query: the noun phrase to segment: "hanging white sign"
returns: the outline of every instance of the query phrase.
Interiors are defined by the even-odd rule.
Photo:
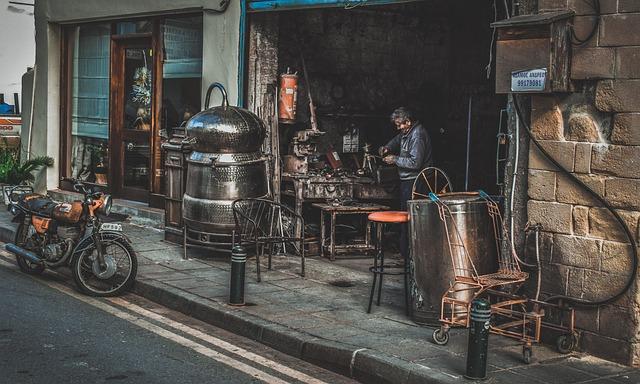
[[[541,69],[536,69],[517,71],[512,72],[511,77],[511,92],[539,92],[544,91],[546,83],[547,68],[539,68]]]

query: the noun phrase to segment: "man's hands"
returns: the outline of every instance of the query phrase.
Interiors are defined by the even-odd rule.
[[[381,146],[378,150],[379,155],[381,156],[383,161],[388,164],[395,164],[397,159],[396,155],[389,154],[390,150],[386,147],[385,146]]]
[[[397,156],[395,155],[387,155],[382,159],[385,163],[390,164],[396,164],[397,158]]]

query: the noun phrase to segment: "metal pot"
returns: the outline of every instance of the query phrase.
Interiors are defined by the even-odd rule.
[[[412,270],[411,281],[413,310],[412,315],[414,322],[438,324],[442,296],[451,285],[455,278],[447,235],[436,203],[426,200],[410,200],[407,205],[410,216],[411,254]],[[489,214],[486,201],[477,195],[466,193],[451,193],[439,196],[441,201],[449,207],[451,214],[449,225],[450,231],[457,227],[462,241],[468,253],[468,260],[459,247],[452,247],[459,266],[458,274],[470,275],[471,261],[479,275],[497,271],[497,255],[496,242],[492,219]],[[459,293],[458,299],[470,301],[471,290]],[[450,236],[454,239],[456,235],[451,232]]]
[[[244,108],[229,106],[226,91],[220,83],[212,83],[207,92],[205,102],[205,109],[191,118],[186,125],[186,134],[193,144],[193,149],[200,152],[219,153],[245,153],[259,151],[266,134],[266,129],[262,121],[254,114]],[[209,104],[211,92],[215,88],[220,89],[223,98],[222,105],[209,108]]]

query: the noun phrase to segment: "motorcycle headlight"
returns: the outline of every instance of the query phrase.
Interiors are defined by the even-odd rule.
[[[98,212],[104,215],[107,216],[111,213],[112,203],[112,197],[109,195],[103,195],[102,199],[103,201],[103,205],[99,208]]]

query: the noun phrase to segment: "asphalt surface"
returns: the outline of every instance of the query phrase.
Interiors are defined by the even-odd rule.
[[[353,381],[253,342],[159,306],[134,295],[129,295],[113,300],[88,298],[79,294],[70,287],[68,278],[50,273],[34,278],[23,274],[14,266],[0,259],[0,383],[239,383],[299,383],[349,383]]]

